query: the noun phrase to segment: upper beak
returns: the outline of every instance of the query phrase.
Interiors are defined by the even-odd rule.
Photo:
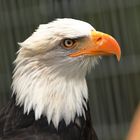
[[[91,34],[89,42],[87,42],[87,44],[82,48],[81,48],[76,52],[70,54],[69,56],[74,57],[82,55],[116,55],[116,56],[119,62],[121,54],[121,52],[120,47],[116,40],[111,36],[107,34],[100,32],[96,31],[92,31]]]

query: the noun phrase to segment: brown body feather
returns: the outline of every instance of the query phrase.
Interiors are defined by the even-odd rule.
[[[35,121],[34,114],[33,110],[27,115],[28,114],[23,114],[23,107],[16,106],[15,103],[15,97],[12,97],[11,101],[9,103],[6,107],[1,110],[0,119],[0,140],[97,140],[97,138],[95,132],[92,128],[89,107],[88,105],[88,110],[84,112],[86,112],[86,120],[82,117],[77,117],[76,115],[75,121],[70,123],[67,127],[64,121],[62,120],[59,124],[58,130],[56,129],[52,123],[48,125],[46,117],[42,116],[39,120]]]

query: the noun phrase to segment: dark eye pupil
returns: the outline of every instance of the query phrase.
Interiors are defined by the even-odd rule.
[[[63,45],[62,43],[63,47],[67,48],[71,49],[70,48],[74,47],[75,41],[76,40],[70,39],[65,39],[64,41],[63,39],[63,43],[62,41]]]
[[[72,40],[66,40],[65,43],[65,45],[72,45]]]
[[[67,44],[71,44],[71,41],[67,41]]]

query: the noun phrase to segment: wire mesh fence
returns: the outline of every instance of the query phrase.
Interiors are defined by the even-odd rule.
[[[88,85],[89,89],[90,103],[92,115],[93,123],[100,140],[121,140],[125,139],[126,134],[128,130],[130,122],[137,106],[139,102],[140,96],[140,89],[139,85],[140,81],[140,43],[139,39],[140,33],[140,0],[106,0],[108,1],[100,0],[32,0],[28,1],[24,0],[10,0],[0,0],[0,108],[7,103],[12,91],[11,91],[10,87],[13,67],[13,62],[16,56],[16,52],[18,48],[17,42],[23,41],[37,28],[39,24],[46,23],[53,20],[53,19],[67,17],[79,19],[86,21],[92,24],[96,29],[113,35],[119,42],[121,47],[122,53],[122,57],[119,64],[114,58],[106,58],[104,57],[96,67],[87,77]]]

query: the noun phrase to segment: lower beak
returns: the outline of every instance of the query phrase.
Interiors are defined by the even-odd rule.
[[[100,32],[96,31],[92,31],[91,33],[90,40],[84,47],[78,50],[78,51],[71,54],[68,56],[75,57],[82,55],[95,55],[93,56],[100,55],[116,55],[116,56],[119,62],[121,54],[121,52],[120,47],[116,40],[111,36],[107,34]]]

